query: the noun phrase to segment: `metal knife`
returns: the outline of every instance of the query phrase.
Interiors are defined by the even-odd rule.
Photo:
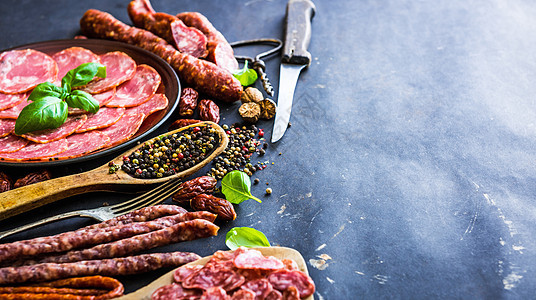
[[[287,5],[286,12],[286,25],[281,67],[280,68],[280,79],[278,95],[277,109],[271,139],[272,143],[277,142],[284,135],[289,123],[294,93],[297,80],[302,69],[310,65],[311,61],[311,55],[307,50],[310,41],[311,33],[311,20],[315,13],[315,6],[311,0],[290,0]]]

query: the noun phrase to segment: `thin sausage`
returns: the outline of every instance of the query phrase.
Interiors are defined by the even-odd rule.
[[[190,55],[179,52],[163,39],[148,31],[128,26],[107,13],[93,9],[89,9],[83,16],[80,21],[81,30],[86,35],[91,37],[111,39],[124,42],[141,47],[156,54],[168,62],[177,72],[182,81],[188,86],[190,86],[212,98],[227,102],[232,102],[240,100],[242,89],[240,82],[228,71],[210,62],[196,58]]]
[[[171,253],[157,253],[110,259],[84,261],[69,263],[47,263],[28,266],[0,268],[0,284],[5,285],[18,283],[47,281],[70,277],[96,275],[111,276],[115,276],[135,274],[147,272],[167,267],[176,267],[201,258],[197,254],[182,252],[173,252]]]

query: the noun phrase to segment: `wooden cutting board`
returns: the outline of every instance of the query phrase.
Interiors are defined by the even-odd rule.
[[[116,299],[125,300],[150,300],[154,291],[160,287],[166,285],[173,283],[173,274],[176,270],[172,270],[146,286],[134,292]],[[300,253],[294,249],[283,247],[260,247],[251,249],[259,250],[264,256],[273,256],[279,259],[293,259],[297,264],[300,270],[308,274],[307,266],[304,259]],[[208,256],[187,264],[189,265],[203,265],[207,263],[212,256]],[[304,300],[314,300],[313,294]]]

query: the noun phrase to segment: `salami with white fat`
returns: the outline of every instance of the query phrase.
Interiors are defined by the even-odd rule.
[[[29,101],[23,100],[16,105],[10,108],[6,109],[0,111],[0,118],[5,119],[17,119],[20,113],[24,107],[31,103],[31,101]]]
[[[16,120],[8,119],[0,119],[0,137],[4,137],[10,134],[14,130],[15,126]]]
[[[0,138],[0,153],[8,153],[15,152],[21,149],[26,146],[29,142],[29,141],[23,138],[19,137],[15,135],[10,134],[2,138]]]
[[[61,79],[65,76],[67,72],[79,66],[84,63],[88,63],[92,62],[96,63],[100,63],[100,59],[98,55],[87,49],[80,47],[70,47],[52,55],[52,57],[56,62],[58,66],[58,77],[57,81],[61,84]]]
[[[87,114],[87,120],[81,127],[76,130],[76,133],[80,133],[96,129],[106,128],[114,124],[119,121],[125,112],[125,108],[117,108],[101,107],[97,113],[93,114]]]
[[[271,270],[275,270],[284,268],[285,266],[280,260],[272,256],[265,257],[260,251],[254,250],[250,250],[240,254],[235,257],[233,262],[236,267],[240,269],[250,269]]]
[[[26,93],[14,94],[6,94],[0,93],[0,111],[13,107],[24,101],[27,97],[28,96]]]
[[[250,290],[254,292],[256,296],[255,299],[264,299],[270,294],[273,289],[272,285],[270,283],[267,279],[262,278],[255,280],[248,281],[240,288],[244,288]]]
[[[182,286],[186,288],[199,289],[206,289],[217,286],[222,288],[227,291],[231,291],[241,286],[245,282],[245,278],[238,273],[234,270],[230,269],[220,269],[209,267],[205,267],[198,272],[189,277],[182,282]]]
[[[34,142],[39,143],[49,143],[58,140],[62,139],[72,134],[85,123],[87,119],[87,115],[80,115],[78,116],[72,116],[68,117],[64,124],[57,128],[53,129],[48,129],[31,132],[22,135],[22,137]]]
[[[129,112],[142,113],[147,117],[153,113],[164,109],[168,106],[169,102],[167,98],[164,94],[155,94],[154,96],[149,99],[150,100],[138,106],[126,109]]]
[[[19,150],[15,152],[9,153],[0,153],[0,160],[19,161],[36,159],[47,158],[54,155],[58,154],[67,150],[68,143],[65,138],[56,141],[44,144],[38,143],[31,143]]]
[[[165,285],[155,290],[151,296],[151,300],[167,300],[171,299],[184,300],[194,300],[199,299],[202,295],[202,291],[197,289],[187,289],[183,288],[180,284],[172,283],[174,284]]]
[[[49,56],[42,52],[30,49],[25,50],[11,50],[0,54],[0,92],[8,94],[16,94],[25,92],[30,90],[42,82],[55,82],[58,72],[58,67],[55,61]]]
[[[273,288],[283,292],[287,290],[290,287],[295,287],[299,293],[299,296],[303,298],[307,297],[313,294],[315,287],[314,283],[310,277],[302,271],[296,270],[289,270],[283,269],[275,271],[268,276],[268,279]]]
[[[102,148],[110,141],[109,137],[102,133],[97,131],[87,131],[89,132],[79,133],[73,134],[66,137],[68,144],[67,150],[57,155],[54,155],[53,158],[62,159],[72,158],[79,157]]]
[[[125,113],[118,122],[106,128],[99,130],[103,133],[109,137],[110,141],[107,146],[113,146],[121,143],[131,138],[138,130],[145,119],[145,115],[140,113]]]
[[[105,78],[91,82],[82,89],[90,94],[97,94],[109,90],[125,82],[133,77],[136,71],[136,62],[131,57],[124,53],[119,51],[109,52],[100,56],[101,63],[106,66],[107,73]]]
[[[113,100],[105,105],[109,107],[132,107],[137,106],[146,102],[155,94],[161,82],[161,77],[155,69],[147,65],[139,65],[136,69],[134,77],[120,85],[117,88],[116,94]]]

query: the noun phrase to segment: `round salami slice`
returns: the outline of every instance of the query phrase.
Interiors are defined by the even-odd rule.
[[[17,118],[24,107],[31,103],[31,101],[26,101],[24,100],[17,104],[17,105],[7,109],[3,110],[0,111],[0,118],[15,119]]]
[[[185,289],[179,284],[174,283],[163,286],[154,291],[151,297],[152,300],[164,300],[173,299],[190,300],[199,299],[202,294],[202,290],[197,290]]]
[[[250,250],[236,256],[234,260],[234,264],[237,268],[244,269],[251,269],[272,270],[276,270],[284,268],[285,266],[280,260],[272,256],[265,257],[260,251],[254,250]]]
[[[265,299],[268,300],[282,300],[283,298],[282,293],[277,290],[274,289],[269,293]]]
[[[275,271],[268,276],[268,279],[273,288],[285,292],[289,287],[294,286],[298,290],[300,297],[305,298],[313,294],[315,290],[315,286],[313,281],[308,275],[301,271],[297,270],[289,270],[284,269]]]
[[[118,122],[104,129],[99,130],[110,138],[110,140],[107,146],[113,146],[121,143],[129,139],[136,133],[146,117],[142,114],[136,113],[125,113]]]
[[[230,299],[225,290],[220,287],[211,287],[204,291],[204,292],[200,300],[226,300]]]
[[[17,151],[21,149],[26,146],[29,142],[29,141],[23,138],[13,135],[9,134],[11,135],[5,136],[7,137],[0,138],[0,153],[9,153]]]
[[[67,148],[68,143],[66,139],[61,139],[56,141],[44,144],[36,143],[31,143],[19,150],[15,152],[9,153],[0,153],[0,159],[3,160],[17,161],[32,160],[40,159],[49,157],[65,151]]]
[[[231,300],[255,300],[255,292],[252,291],[247,289],[240,289],[234,293],[231,298]]]
[[[283,292],[283,299],[288,300],[300,300],[301,297],[299,292],[298,289],[294,286],[290,286],[288,289]]]
[[[173,274],[174,281],[178,283],[182,282],[187,278],[192,275],[198,272],[203,266],[199,265],[186,265],[177,269]]]
[[[244,277],[239,274],[235,271],[230,269],[221,269],[213,267],[205,267],[200,270],[200,271],[189,277],[184,281],[182,283],[183,287],[188,288],[207,289],[211,287],[220,287],[227,291],[231,291],[241,286],[245,281]]]
[[[39,51],[29,49],[24,50],[13,50],[4,52],[0,56],[0,92],[10,94],[16,94],[25,92],[30,90],[42,82],[53,82],[57,79],[58,69],[56,62],[49,56]]]
[[[56,62],[58,66],[58,82],[65,76],[67,72],[77,67],[82,64],[91,62],[100,63],[99,56],[87,49],[80,47],[71,47],[54,54],[52,57]]]
[[[133,78],[117,87],[115,98],[105,105],[109,107],[132,107],[140,105],[148,101],[156,92],[161,82],[161,78],[158,72],[153,68],[147,65],[140,65],[136,68],[136,72]]]
[[[143,113],[146,117],[157,111],[163,110],[167,107],[169,102],[167,98],[164,94],[155,94],[154,96],[149,99],[150,100],[138,106],[130,108],[128,108],[128,111],[131,111],[139,113]]]
[[[136,62],[131,57],[124,53],[119,51],[110,52],[100,56],[101,63],[106,66],[107,73],[106,78],[92,82],[91,82],[82,89],[90,94],[97,94],[111,89],[132,78],[136,70]]]
[[[178,19],[170,24],[171,31],[176,47],[180,52],[189,54],[197,58],[204,57],[208,54],[207,47],[207,39],[205,35],[201,31],[196,28],[187,26],[180,20]]]
[[[15,126],[16,120],[8,119],[0,119],[0,137],[4,137],[8,135],[14,130]]]
[[[87,119],[87,115],[80,115],[76,116],[72,116],[67,118],[66,122],[59,127],[54,129],[48,129],[36,131],[24,134],[21,136],[31,141],[38,143],[49,143],[58,140],[62,139],[72,134],[85,123]]]
[[[93,114],[88,114],[87,120],[81,127],[76,130],[76,133],[86,132],[91,130],[105,128],[114,124],[119,121],[125,112],[125,108],[115,108],[101,107],[97,113]]]
[[[0,111],[11,108],[17,105],[22,102],[27,98],[27,94],[26,93],[16,94],[6,94],[0,93]]]
[[[99,102],[99,106],[102,107],[112,100],[115,97],[116,89],[115,87],[110,90],[97,94],[92,95],[94,99],[98,102]],[[71,115],[84,114],[88,112],[84,110],[77,108],[72,108],[70,107],[67,112]]]
[[[63,159],[73,158],[81,156],[97,150],[105,146],[109,142],[110,138],[104,134],[98,131],[88,131],[88,132],[72,134],[66,138],[68,143],[67,150],[59,154],[53,156],[54,158]]]
[[[271,285],[267,279],[258,279],[256,280],[252,280],[245,283],[241,288],[245,288],[254,292],[256,296],[255,299],[265,299],[268,295],[273,289],[272,285]]]

